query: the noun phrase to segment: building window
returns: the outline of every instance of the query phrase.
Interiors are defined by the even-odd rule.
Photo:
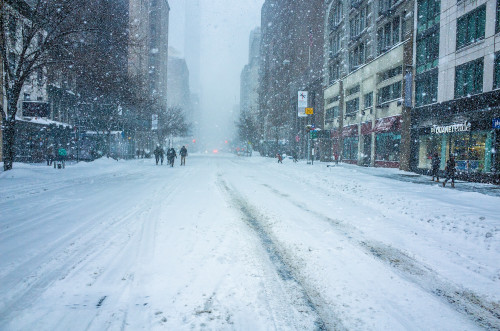
[[[357,98],[347,101],[346,102],[346,115],[354,115],[359,109],[359,98]]]
[[[331,32],[333,30],[341,23],[342,19],[342,3],[338,2],[331,6],[331,8],[329,18],[329,26]]]
[[[377,54],[381,54],[385,52],[395,45],[400,42],[401,38],[401,20],[399,16],[390,21],[386,23],[383,27],[379,28],[377,32]]]
[[[418,75],[415,80],[415,103],[417,107],[437,102],[438,76],[438,70],[434,68],[434,70]]]
[[[326,123],[330,123],[334,121],[334,119],[338,117],[339,115],[339,107],[337,106],[336,106],[326,109],[325,120]]]
[[[329,53],[330,59],[336,56],[339,52],[341,48],[341,40],[342,38],[341,31],[337,31],[339,32],[332,33],[332,34],[329,39],[330,43],[330,48]]]
[[[379,0],[379,16],[385,15],[389,12],[391,8],[397,1],[398,0]]]
[[[401,139],[401,134],[399,133],[387,132],[389,133],[380,133],[376,135],[376,146],[375,153],[376,161],[384,161],[395,162],[399,161],[399,146]]]
[[[455,82],[455,98],[466,97],[475,94],[481,93],[483,89],[483,58],[478,59],[456,67]]]
[[[351,40],[356,38],[357,37],[362,34],[367,27],[368,23],[369,8],[369,4],[358,11],[350,20],[350,36]]]
[[[440,20],[440,0],[417,0],[418,19],[417,28],[417,32],[420,33],[438,24]]]
[[[346,96],[349,96],[356,93],[360,92],[360,86],[359,84],[351,88],[346,89]]]
[[[438,66],[439,54],[439,29],[434,29],[429,33],[422,34],[417,37],[416,51],[416,55],[417,75],[425,71],[429,70]]]
[[[465,15],[464,15],[457,20],[457,37],[456,42],[457,46],[457,50],[461,48],[484,38],[485,34],[485,26],[486,4],[480,7]]]
[[[343,159],[348,160],[357,160],[358,156],[358,143],[359,139],[358,136],[354,136],[356,137],[345,137],[343,140]]]
[[[365,94],[363,98],[364,100],[364,109],[369,108],[373,106],[373,92],[372,92]]]
[[[353,48],[351,50],[349,56],[350,71],[352,71],[356,69],[360,66],[364,64],[366,61],[367,56],[366,51],[365,43],[364,41],[359,44]]]
[[[327,103],[325,104],[329,104],[339,101],[339,99],[340,99],[338,95],[337,96],[330,98],[327,99]]]
[[[377,93],[378,99],[378,105],[401,98],[401,88],[402,86],[401,81],[396,82],[396,83],[386,86],[382,88],[378,89]]]
[[[330,64],[329,69],[329,83],[332,84],[340,78],[340,64],[337,62]]]
[[[392,69],[382,72],[378,77],[378,81],[379,83],[386,80],[390,79],[399,75],[402,75],[402,68],[403,67],[399,66]]]
[[[494,69],[494,87],[495,89],[500,88],[500,51],[496,53],[495,52]]]

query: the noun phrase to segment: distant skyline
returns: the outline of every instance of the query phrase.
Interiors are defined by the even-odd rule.
[[[200,54],[201,64],[200,71],[201,139],[208,144],[218,145],[226,139],[231,139],[234,132],[235,105],[239,103],[240,75],[244,65],[248,63],[248,43],[250,32],[260,25],[260,13],[264,0],[216,0],[212,1],[200,0]],[[171,8],[170,17],[170,26],[169,45],[179,53],[181,57],[185,57],[186,44],[190,40],[184,40],[186,20],[185,15],[187,0],[168,0]]]

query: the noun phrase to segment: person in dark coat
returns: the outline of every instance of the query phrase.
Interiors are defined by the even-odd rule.
[[[184,165],[185,167],[185,161],[187,154],[187,150],[185,146],[181,146],[183,147],[181,148],[179,153],[181,157],[181,166]]]
[[[282,157],[280,153],[277,153],[278,163],[282,163],[283,158]]]
[[[167,152],[167,159],[168,163],[172,168],[174,165],[174,161],[177,156],[176,152],[174,148],[170,148]]]
[[[437,152],[435,152],[432,158],[431,165],[432,169],[431,170],[432,179],[430,180],[434,181],[435,176],[436,178],[436,182],[439,182],[439,176],[440,160],[439,156]]]
[[[161,165],[163,165],[165,152],[164,149],[160,146],[159,154],[160,158]]]
[[[160,153],[159,150],[160,150],[160,146],[158,145],[157,145],[153,153],[154,153],[156,164],[157,166],[159,162]]]
[[[445,170],[446,174],[446,180],[442,183],[443,187],[445,187],[446,183],[451,179],[451,187],[454,188],[455,181],[455,177],[456,165],[455,159],[453,155],[451,155],[449,160],[447,162]]]

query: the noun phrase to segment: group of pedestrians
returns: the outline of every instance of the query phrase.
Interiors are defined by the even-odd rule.
[[[165,153],[164,149],[159,145],[158,144],[154,151],[155,158],[157,166],[160,162],[160,164],[163,165]],[[168,165],[172,167],[174,166],[174,162],[177,157],[177,153],[173,147],[172,147],[168,149],[166,153]],[[187,154],[187,150],[185,146],[182,146],[182,147],[179,152],[179,153],[181,157],[181,166],[185,165],[185,161]]]
[[[442,184],[443,187],[445,187],[447,182],[451,179],[451,187],[454,188],[455,186],[455,182],[456,164],[454,155],[451,155],[449,159],[447,160],[445,170],[445,179]],[[441,161],[439,156],[437,152],[432,156],[431,164],[431,168],[432,182],[436,177],[436,182],[439,182],[439,173]]]

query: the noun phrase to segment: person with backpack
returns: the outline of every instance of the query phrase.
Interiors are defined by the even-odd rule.
[[[439,182],[439,173],[440,163],[440,159],[437,152],[435,152],[432,157],[431,164],[431,173],[432,177],[431,181],[434,181],[435,176],[436,178],[436,182]]]
[[[444,188],[449,179],[451,179],[451,187],[454,188],[455,180],[456,163],[455,160],[454,155],[451,155],[449,160],[447,162],[445,170],[446,176],[446,178],[442,185],[443,185]]]
[[[168,163],[172,168],[174,165],[174,161],[177,156],[175,149],[172,146],[167,152],[167,159]]]
[[[181,157],[181,166],[185,165],[185,161],[187,154],[187,150],[185,146],[181,146],[183,147],[181,148],[179,153]]]

